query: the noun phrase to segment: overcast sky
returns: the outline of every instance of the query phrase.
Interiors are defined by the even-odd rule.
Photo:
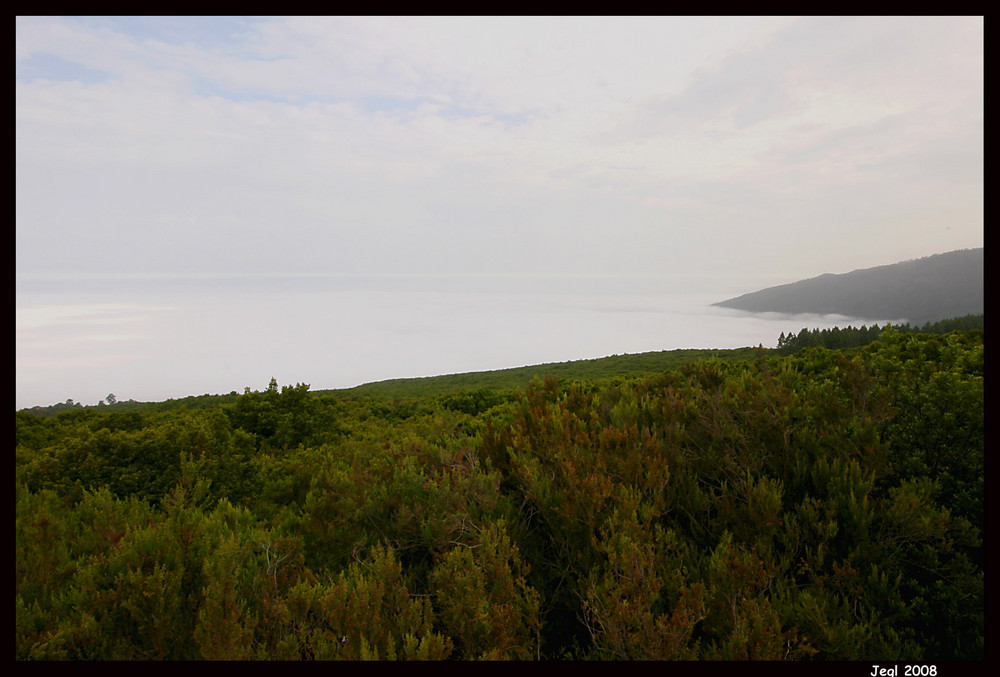
[[[874,18],[486,18],[193,18],[21,17],[16,20],[16,264],[18,278],[89,275],[290,274],[380,275],[389,274],[731,275],[747,279],[745,291],[776,283],[983,245],[984,18]]]

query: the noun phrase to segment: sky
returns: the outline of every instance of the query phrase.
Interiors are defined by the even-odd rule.
[[[550,17],[45,17],[16,18],[16,273],[18,279],[170,275],[549,275],[645,276],[710,281],[727,275],[741,291],[983,245],[984,22],[982,17]]]
[[[74,400],[90,404],[107,394],[147,401],[299,381],[323,389],[375,380],[508,367],[655,349],[752,346],[803,325],[765,318],[743,321],[706,309],[711,303],[779,284],[984,245],[984,18],[972,17],[35,17],[16,17],[15,51],[16,179],[15,236],[17,407]]]

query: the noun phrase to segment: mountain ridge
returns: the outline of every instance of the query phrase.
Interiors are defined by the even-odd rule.
[[[752,312],[838,314],[861,319],[884,320],[902,320],[919,324],[963,315],[984,313],[984,248],[958,250],[844,273],[828,273],[787,284],[767,288],[718,302],[712,305]]]

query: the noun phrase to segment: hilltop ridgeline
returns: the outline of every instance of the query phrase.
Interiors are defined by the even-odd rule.
[[[827,274],[793,283],[768,288],[719,302],[712,305],[754,312],[837,314],[852,317],[879,320],[905,320],[917,324],[984,312],[984,248],[960,250],[893,264],[858,270],[843,274]]]

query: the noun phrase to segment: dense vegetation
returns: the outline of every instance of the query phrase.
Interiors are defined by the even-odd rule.
[[[247,392],[197,406],[78,408],[49,417],[16,413],[16,658],[21,659],[703,659],[950,660],[983,658],[983,332],[935,335],[888,330],[867,346],[850,351],[809,348],[784,357],[760,348],[743,360],[697,359],[654,374],[532,380],[524,389],[475,388],[401,399],[309,390],[305,384]]]
[[[385,380],[337,390],[318,391],[320,395],[335,395],[350,399],[412,400],[442,395],[486,390],[507,391],[526,388],[533,378],[555,377],[564,380],[595,380],[629,376],[658,374],[700,359],[714,358],[723,361],[739,361],[753,358],[753,348],[731,349],[680,349],[629,354],[478,372]],[[201,395],[156,402],[119,401],[113,394],[95,405],[107,411],[123,411],[141,409],[148,411],[163,411],[181,407],[193,409],[210,408],[232,403],[240,396],[234,391],[227,395]],[[48,406],[33,406],[27,411],[40,416],[48,416],[89,406],[71,399]]]
[[[984,329],[984,315],[980,314],[929,322],[922,327],[914,327],[906,323],[900,325],[870,326],[862,325],[859,329],[852,326],[810,330],[804,327],[798,334],[785,335],[783,331],[778,340],[777,349],[780,354],[787,355],[808,347],[821,347],[833,349],[862,347],[875,341],[883,331],[891,326],[894,331],[944,334],[953,331],[971,331]]]
[[[752,348],[732,349],[681,349],[609,356],[601,358],[535,365],[491,371],[416,378],[395,379],[366,384],[341,391],[345,395],[385,398],[412,398],[485,389],[507,391],[526,388],[532,379],[553,377],[563,380],[598,380],[641,375],[652,375],[679,368],[694,361],[711,358],[723,361],[740,361],[752,358],[755,352]]]
[[[917,325],[965,314],[984,313],[984,248],[953,251],[913,260],[840,274],[828,274],[793,283],[764,289],[714,304],[754,312],[838,314],[856,318],[887,319],[905,319]]]

